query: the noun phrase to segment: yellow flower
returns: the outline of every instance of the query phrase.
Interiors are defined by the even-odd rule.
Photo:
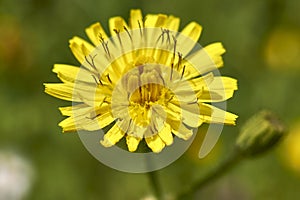
[[[281,157],[284,164],[295,172],[299,174],[300,174],[300,142],[299,144],[300,138],[300,122],[299,119],[296,123],[292,124],[291,128],[287,136],[283,142],[283,145],[280,147],[282,148],[280,152]]]
[[[203,28],[195,22],[190,23],[178,34],[179,18],[161,14],[155,15],[149,14],[143,18],[140,10],[130,10],[129,26],[122,17],[114,17],[109,20],[109,28],[112,38],[108,37],[100,23],[95,23],[86,29],[86,33],[93,45],[77,36],[70,40],[70,48],[74,55],[81,64],[81,68],[69,65],[56,64],[53,70],[64,83],[45,84],[45,92],[55,97],[65,100],[74,102],[72,106],[60,108],[61,113],[69,117],[58,124],[63,128],[63,132],[73,132],[79,130],[95,131],[107,127],[111,127],[100,142],[105,147],[113,146],[125,136],[129,152],[136,151],[140,142],[144,140],[149,148],[154,152],[161,152],[164,147],[172,144],[174,135],[187,141],[193,134],[193,130],[203,123],[217,123],[234,125],[237,116],[211,105],[211,103],[224,101],[232,97],[234,92],[237,88],[237,81],[232,78],[215,75],[212,71],[223,66],[222,55],[225,51],[221,43],[214,43],[202,48],[196,45]]]
[[[292,70],[292,69],[296,70],[300,68],[300,56],[299,58],[300,50],[300,31],[296,29],[288,28],[278,28],[272,31],[267,39],[264,51],[265,56],[265,60],[269,67],[278,70]]]

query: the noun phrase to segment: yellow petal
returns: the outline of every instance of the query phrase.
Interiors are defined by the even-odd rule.
[[[191,129],[187,128],[184,124],[181,124],[175,121],[167,119],[167,123],[169,123],[172,128],[172,133],[178,137],[182,139],[187,140],[193,135],[193,129]]]
[[[107,112],[108,113],[104,113],[94,118],[88,118],[84,116],[79,116],[81,117],[76,118],[76,124],[79,129],[81,129],[89,131],[93,131],[101,129],[107,126],[112,123],[115,119],[112,117],[111,113]]]
[[[155,135],[151,137],[146,137],[145,139],[148,146],[154,153],[158,153],[162,151],[162,150],[165,146],[165,144],[159,136],[160,135]]]
[[[223,61],[222,56],[226,51],[222,44],[223,43],[218,42],[217,43],[213,43],[204,47],[205,50],[209,56],[213,61],[217,67],[219,67],[223,66]]]
[[[59,107],[59,109],[63,116],[74,116],[75,111],[77,116],[78,115],[80,115],[77,113],[84,114],[91,112],[92,109],[93,111],[93,108],[88,106],[84,104],[76,104],[78,105],[63,107]]]
[[[100,141],[101,144],[105,147],[110,147],[116,144],[125,134],[118,126],[116,123],[104,136],[103,140]]]
[[[78,37],[73,37],[69,42],[69,46],[73,54],[80,63],[83,63],[85,60],[85,56],[87,56],[94,50],[94,46],[93,46],[89,43],[82,39]]]
[[[189,75],[185,76],[185,77],[189,79],[209,72],[212,71],[216,70],[218,68],[223,66],[223,61],[222,56],[225,52],[225,50],[221,43],[213,43],[187,56],[186,58],[191,64],[194,68],[195,69],[190,70],[192,72],[186,73]],[[187,67],[187,72],[189,69]]]
[[[67,84],[57,83],[53,83],[55,84],[44,84],[45,88],[45,93],[46,93],[57,98],[69,101],[81,102],[81,99],[79,98],[73,97],[73,92],[74,88],[71,85]]]
[[[173,115],[173,119],[175,118],[180,119],[181,117],[182,122],[187,125],[191,127],[197,127],[201,125],[202,124],[202,120],[199,117],[199,108],[197,111],[197,106],[199,105],[182,102],[181,102],[177,104],[172,101],[168,103],[168,105],[166,111],[169,115]],[[176,114],[177,112],[177,116]]]
[[[196,22],[192,22],[188,24],[181,32],[181,34],[182,34],[188,37],[195,42],[197,42],[199,39],[202,31],[202,27],[197,23]]]
[[[59,107],[59,109],[62,115],[65,116],[71,116],[73,111],[72,110],[72,106],[68,106],[66,107]]]
[[[195,22],[192,22],[186,26],[180,33],[176,38],[177,42],[177,49],[180,49],[180,53],[182,54],[184,58],[190,53],[197,43],[198,40],[201,34],[202,28],[200,25]]]
[[[142,28],[143,24],[143,20],[142,13],[140,9],[132,9],[130,12],[130,25],[131,29],[135,29]]]
[[[166,145],[171,145],[173,142],[173,137],[171,132],[171,128],[169,124],[165,123],[163,128],[158,132],[159,137],[161,138]]]
[[[199,94],[198,98],[198,102],[217,102],[224,101],[232,97],[235,90],[237,90],[237,80],[229,77],[215,77],[213,81],[210,84],[203,87],[203,91],[200,93]]]
[[[191,79],[190,81],[189,79],[190,84],[194,91],[194,92],[198,92],[204,90],[202,89],[208,86],[206,85],[210,85],[213,82],[214,78],[214,77],[213,73],[210,73],[206,74],[206,75]]]
[[[95,87],[90,85],[84,84],[76,84],[74,87],[74,84],[64,83],[50,83],[48,84],[44,84],[46,93],[55,97],[58,98],[69,101],[79,102],[83,102],[87,104],[87,105],[94,106],[100,105],[104,100],[106,101],[110,101],[110,98],[106,96],[106,90],[104,90],[100,87]]]
[[[81,106],[76,107],[70,112],[70,107],[63,108],[62,110],[65,114],[72,115],[58,124],[63,128],[63,132],[68,132],[72,131],[81,130],[93,131],[101,129],[107,126],[112,123],[115,119],[112,116],[110,112],[109,105],[98,108],[94,108],[90,107],[85,108],[81,108]]]
[[[59,78],[64,82],[75,82],[76,78],[80,68],[78,67],[73,66],[69,65],[61,64],[55,64],[53,70],[51,70],[55,73],[57,73],[58,78]]]
[[[147,16],[146,14],[145,21],[145,27],[150,28],[159,27],[157,28],[163,27],[166,21],[167,17],[167,15],[159,14],[158,15],[148,14]]]
[[[86,33],[91,41],[92,41],[95,46],[97,46],[101,44],[101,38],[105,39],[104,40],[108,39],[107,35],[99,22],[93,24],[87,28],[85,29]]]
[[[207,123],[217,123],[231,125],[235,125],[235,122],[238,116],[229,112],[223,110],[208,104],[200,103],[199,107],[200,107],[200,119]]]
[[[165,28],[169,29],[170,30],[175,31],[177,32],[179,28],[180,23],[180,19],[178,17],[170,16],[169,16],[166,21],[164,27]]]
[[[86,70],[83,69],[75,66],[63,64],[55,64],[53,70],[51,70],[55,73],[57,73],[58,78],[59,78],[64,82],[68,82],[73,83],[78,81],[95,84],[95,79],[94,79],[92,74]]]
[[[63,131],[62,129],[63,133],[71,132],[74,132],[78,130],[76,126],[75,125],[74,119],[73,117],[69,117],[65,119],[59,123],[59,126],[62,127]]]
[[[136,151],[136,150],[141,139],[140,138],[128,135],[126,138],[126,141],[128,148],[129,151],[132,152]]]
[[[117,17],[110,18],[109,21],[109,27],[111,35],[111,36],[115,36],[116,35],[116,31],[122,32],[126,30],[124,28],[125,26],[128,30],[129,29],[128,26],[125,21],[122,17],[117,16]]]

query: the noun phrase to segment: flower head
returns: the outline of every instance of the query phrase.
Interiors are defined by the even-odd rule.
[[[172,144],[174,136],[187,140],[193,135],[193,130],[203,123],[218,123],[234,125],[237,116],[211,105],[210,103],[224,101],[232,97],[237,87],[236,79],[215,75],[212,71],[223,66],[222,55],[225,51],[221,43],[214,43],[202,48],[196,45],[203,28],[195,22],[191,22],[178,34],[179,18],[162,14],[154,15],[147,15],[143,18],[140,10],[130,10],[129,26],[122,17],[114,17],[109,20],[109,28],[112,38],[108,37],[100,23],[96,23],[87,28],[86,32],[92,44],[78,37],[70,39],[70,48],[74,55],[81,64],[81,68],[69,65],[55,65],[53,70],[64,83],[45,84],[45,92],[55,97],[65,100],[75,102],[72,106],[59,108],[62,114],[69,117],[59,123],[65,133],[80,130],[94,131],[107,127],[111,127],[100,142],[105,147],[113,146],[124,137],[130,152],[136,151],[140,142],[144,140],[149,148],[154,152],[160,152],[164,147]]]

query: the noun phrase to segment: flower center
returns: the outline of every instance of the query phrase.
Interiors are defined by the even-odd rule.
[[[161,71],[157,68],[143,65],[136,68],[136,70],[132,70],[128,75],[128,84],[127,88],[129,93],[129,113],[133,121],[136,125],[144,127],[149,125],[153,116],[153,112],[152,105],[160,105],[164,104],[165,99],[163,98],[168,90],[164,86],[164,82],[161,76]]]
[[[162,91],[164,87],[158,84],[154,83],[150,83],[145,85],[139,87],[139,88],[134,91],[130,98],[130,102],[134,103],[139,104],[142,106],[147,106],[145,107],[151,106],[151,104],[155,103],[159,100],[162,93]]]

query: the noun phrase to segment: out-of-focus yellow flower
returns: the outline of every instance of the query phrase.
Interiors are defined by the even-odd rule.
[[[267,43],[265,47],[265,57],[267,64],[271,67],[275,69],[284,70],[294,68],[300,69],[300,31],[298,30],[289,29],[285,29],[281,28],[276,30],[272,32],[267,40]]]
[[[200,164],[208,164],[216,162],[219,157],[221,154],[222,145],[221,143],[217,143],[214,147],[213,149],[206,157],[199,159],[199,149],[202,145],[206,136],[207,132],[208,133],[207,129],[210,128],[207,126],[203,126],[199,127],[197,134],[192,144],[189,148],[185,154],[189,159],[195,163]]]
[[[56,64],[53,70],[64,83],[45,84],[45,92],[53,96],[64,100],[78,102],[74,106],[60,108],[62,114],[69,117],[58,124],[63,128],[63,132],[69,132],[80,130],[95,131],[111,125],[110,130],[105,134],[101,144],[106,147],[113,146],[125,136],[129,152],[136,151],[140,142],[144,140],[149,148],[154,152],[161,152],[164,147],[172,144],[174,135],[187,141],[192,135],[194,130],[203,123],[218,123],[234,125],[237,116],[213,106],[209,103],[224,101],[232,97],[234,92],[237,88],[237,81],[229,77],[217,76],[210,71],[223,66],[222,55],[226,52],[221,43],[214,43],[199,49],[194,49],[202,31],[201,26],[195,22],[191,22],[178,34],[179,18],[162,14],[142,16],[141,10],[130,10],[129,26],[122,17],[114,17],[109,20],[109,28],[112,38],[108,37],[100,23],[96,23],[87,28],[86,32],[93,45],[77,36],[70,40],[70,48],[74,55],[82,65],[82,68],[68,65]]]
[[[300,121],[299,121],[293,125],[292,126],[287,137],[286,137],[282,146],[281,152],[280,152],[284,162],[286,165],[287,166],[296,172],[300,174]]]

